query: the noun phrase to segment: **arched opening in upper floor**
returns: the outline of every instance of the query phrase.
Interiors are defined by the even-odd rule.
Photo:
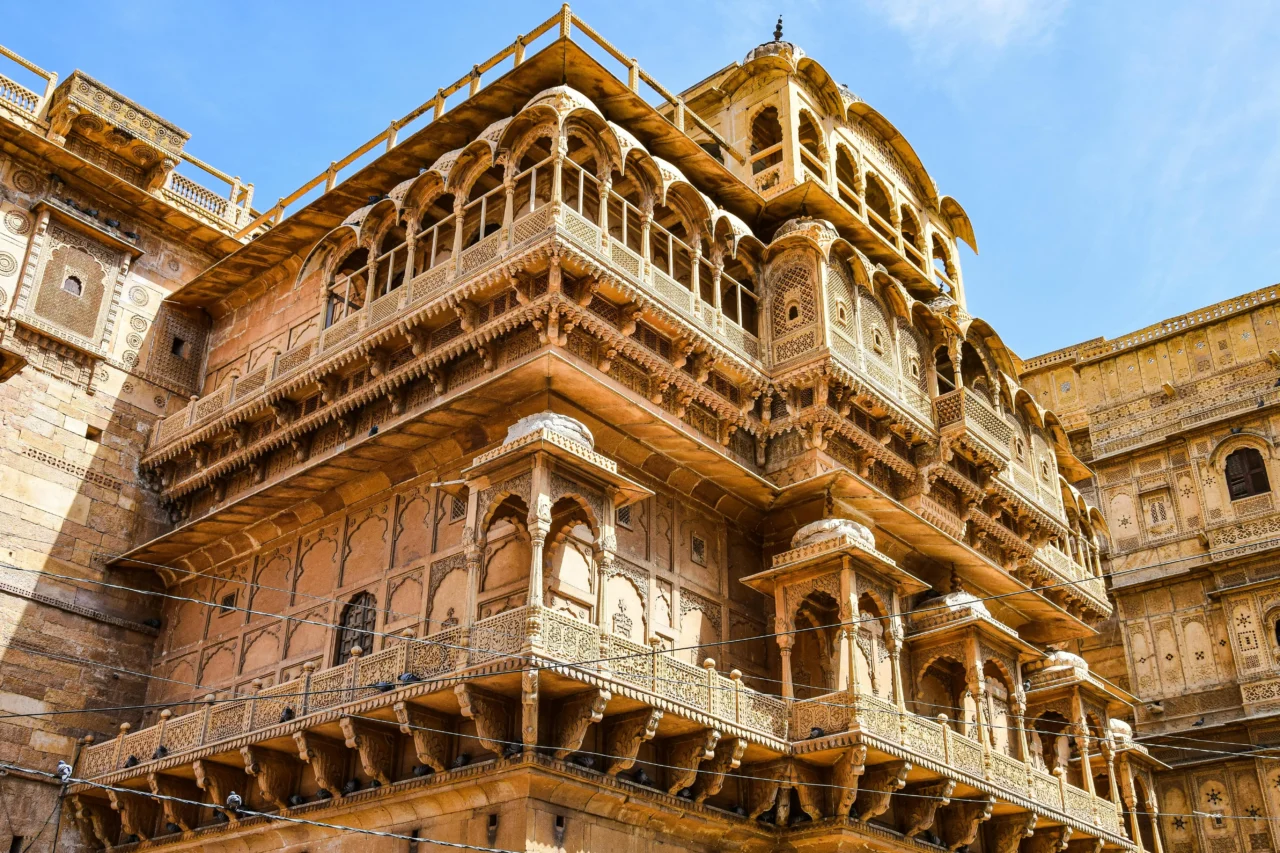
[[[857,164],[853,155],[848,147],[842,144],[836,144],[836,168],[837,190],[839,198],[856,213],[861,213],[862,204],[859,198],[859,181]]]
[[[453,253],[456,228],[456,220],[454,208],[455,196],[450,193],[441,193],[422,205],[419,215],[416,239],[417,256],[415,260],[415,272],[425,271],[450,260]]]
[[[339,262],[329,283],[325,315],[325,327],[332,326],[364,307],[368,293],[369,253],[366,247],[359,247],[348,254]]]
[[[865,178],[865,199],[869,214],[875,214],[869,217],[869,221],[873,228],[891,243],[896,243],[892,222],[893,217],[890,191],[880,178],[869,171]]]
[[[1237,449],[1227,456],[1225,467],[1226,482],[1230,499],[1234,501],[1270,492],[1269,480],[1265,460],[1257,448],[1245,446]]]
[[[807,110],[801,110],[799,114],[798,136],[801,150],[801,157],[803,165],[819,182],[825,184],[827,179],[826,158],[826,150],[822,131],[817,122]]]
[[[823,695],[838,689],[839,669],[839,607],[834,597],[826,592],[818,590],[809,593],[802,599],[793,615],[796,632],[792,664],[792,674],[795,696],[802,699]]]
[[[373,594],[367,591],[355,594],[344,607],[341,616],[336,639],[334,661],[335,665],[341,665],[356,655],[355,649],[359,648],[363,652],[372,651],[372,643],[377,621],[377,601]]]
[[[754,117],[751,128],[751,152],[752,174],[758,174],[782,162],[783,156],[782,148],[783,134],[778,112],[776,106],[767,106]]]

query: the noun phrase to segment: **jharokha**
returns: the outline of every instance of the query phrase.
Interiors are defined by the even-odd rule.
[[[566,8],[268,209],[255,208],[252,185],[194,157],[185,131],[78,70],[65,80],[0,47],[0,461],[0,817],[12,851],[163,850],[310,851],[481,849],[577,853],[952,851],[959,853],[1257,853],[1280,850],[1280,581],[1274,554],[1280,529],[1280,289],[1269,288],[1134,332],[1023,361],[968,310],[957,240],[977,250],[973,226],[891,123],[780,34],[683,92],[670,91]]]

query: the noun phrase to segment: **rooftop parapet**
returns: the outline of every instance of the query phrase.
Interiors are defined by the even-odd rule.
[[[0,72],[0,116],[161,199],[199,221],[231,236],[256,214],[252,209],[253,187],[196,158],[185,150],[189,133],[77,69],[59,85],[57,73],[47,71],[0,44],[0,56],[44,82],[43,91],[39,93]],[[184,162],[227,184],[224,190],[214,191],[175,170]]]

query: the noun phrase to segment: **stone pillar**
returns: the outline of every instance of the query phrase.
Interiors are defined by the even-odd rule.
[[[791,656],[794,640],[793,635],[785,634],[777,637],[777,641],[780,648],[782,683],[782,694],[784,698],[794,698],[794,691],[791,666]]]
[[[986,695],[983,662],[979,656],[976,639],[971,639],[966,645],[968,686],[976,707],[977,730],[978,738],[982,748],[984,766],[989,769],[991,762],[990,733],[986,711]]]
[[[456,270],[459,257],[463,249],[465,218],[465,200],[459,196],[455,196],[454,203],[455,234],[451,260]]]
[[[1027,732],[1026,711],[1026,695],[1019,686],[1014,692],[1015,714],[1015,723],[1021,759],[1024,763],[1031,764],[1030,746]]]
[[[557,206],[557,217],[558,215],[558,205],[563,199],[562,185],[563,161],[567,153],[567,139],[562,132],[556,139],[556,148],[553,163],[552,189],[551,202]]]
[[[599,178],[599,224],[602,236],[602,246],[607,246],[609,235],[609,217],[608,204],[611,192],[611,174],[606,171],[605,175]]]
[[[653,215],[653,203],[651,199],[646,198],[641,211],[641,254],[646,271],[652,266],[650,238]]]
[[[515,167],[509,163],[504,168],[504,212],[501,243],[504,247],[513,244],[512,226],[514,221],[515,197]]]
[[[413,278],[415,273],[416,251],[417,223],[416,217],[411,217],[407,225],[406,234],[406,257],[404,277],[404,284],[408,284]]]

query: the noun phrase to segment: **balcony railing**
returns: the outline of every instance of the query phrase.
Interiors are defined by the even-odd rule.
[[[49,101],[57,82],[57,75],[43,69],[0,44],[0,56],[8,60],[45,81],[44,93],[38,93],[0,73],[0,107],[5,107],[19,114],[25,119],[34,120],[39,119]]]
[[[977,439],[994,458],[1004,462],[1008,462],[1012,427],[998,415],[987,401],[970,389],[961,388],[935,398],[934,405],[936,423],[941,431],[965,433],[967,437]]]
[[[781,753],[804,751],[813,740],[856,730],[868,744],[1052,818],[1072,822],[1089,832],[1123,835],[1115,805],[1017,759],[991,750],[940,721],[914,715],[877,696],[838,691],[804,701],[761,694],[743,685],[740,678],[720,675],[710,660],[702,668],[677,660],[673,654],[602,632],[599,627],[545,608],[522,607],[479,621],[467,631],[455,626],[421,640],[399,640],[381,651],[265,689],[250,697],[205,705],[201,710],[171,718],[135,732],[123,727],[118,737],[82,750],[75,775],[86,780],[147,774],[153,761],[177,762],[231,748],[257,736],[281,737],[347,714],[359,716],[425,691],[452,689],[451,675],[491,673],[538,665],[630,696],[760,743],[763,748]],[[535,614],[542,625],[541,640],[532,644],[526,630]],[[405,672],[417,677],[410,684],[400,681]]]
[[[314,364],[346,346],[352,346],[373,330],[384,328],[446,294],[454,282],[501,263],[509,254],[525,249],[535,238],[547,235],[553,228],[597,259],[610,265],[620,276],[656,297],[666,308],[695,326],[725,349],[750,362],[758,362],[762,351],[757,338],[731,321],[722,319],[700,296],[644,261],[615,236],[602,237],[600,227],[566,205],[554,206],[546,203],[512,221],[509,232],[497,231],[465,250],[456,260],[445,261],[416,275],[412,280],[351,313],[321,332],[318,341],[310,341],[277,356],[272,363],[232,382],[228,391],[219,389],[161,420],[154,433],[152,449],[158,449],[205,425],[210,419],[270,392],[307,365]]]
[[[526,658],[526,626],[534,610],[523,606],[477,622],[471,627],[468,648],[461,647],[467,638],[460,627],[449,628],[421,640],[397,640],[381,651],[281,683],[244,698],[205,704],[203,709],[171,718],[162,718],[158,724],[88,747],[82,753],[77,771],[83,778],[95,778],[162,757],[172,757],[289,722],[305,729],[309,718],[385,694],[388,704],[404,699],[400,675],[413,672],[419,685],[479,666],[519,669],[535,662]],[[544,608],[536,609],[543,625],[543,644],[533,651],[542,666],[564,665],[563,673],[582,675],[644,691],[656,701],[670,703],[674,712],[707,715],[722,723],[755,733],[764,742],[780,746],[788,736],[789,708],[786,700],[750,689],[737,677],[724,677],[711,666],[697,667],[677,659],[671,654],[602,632],[599,627]]]

